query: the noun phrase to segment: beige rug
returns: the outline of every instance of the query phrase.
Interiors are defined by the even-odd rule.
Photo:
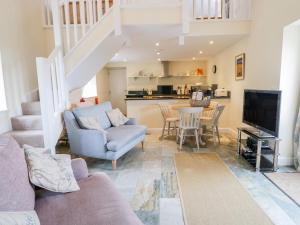
[[[269,218],[250,196],[250,195],[243,187],[218,155],[214,153],[177,153],[175,157],[176,166],[180,192],[186,225],[269,225],[273,224]]]
[[[265,173],[265,176],[269,178],[273,183],[287,195],[299,206],[300,206],[300,173]]]

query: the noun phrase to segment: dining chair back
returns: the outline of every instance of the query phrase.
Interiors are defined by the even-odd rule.
[[[164,121],[163,128],[161,138],[165,137],[164,136],[165,130],[167,125],[168,128],[167,133],[168,131],[168,135],[170,135],[170,131],[172,130],[176,132],[177,132],[177,123],[179,120],[178,116],[173,116],[172,113],[170,104],[166,103],[158,103],[160,110],[163,117],[163,123]],[[177,136],[177,133],[176,134]]]
[[[177,140],[180,139],[180,151],[182,148],[183,141],[186,136],[194,136],[195,136],[197,147],[199,151],[199,133],[198,133],[200,126],[200,119],[203,108],[201,107],[190,107],[188,108],[182,108],[178,109],[179,113],[179,125],[178,127],[179,131],[177,136]],[[191,132],[191,135],[189,133],[187,132]]]

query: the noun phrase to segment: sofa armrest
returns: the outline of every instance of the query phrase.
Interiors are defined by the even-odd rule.
[[[97,158],[106,153],[106,147],[107,139],[106,134],[107,133],[96,130],[92,130],[78,129],[67,133],[68,134],[71,150],[74,153],[82,156],[93,157]]]
[[[81,158],[76,158],[78,159],[73,159],[71,162],[72,167],[74,175],[76,180],[78,181],[84,178],[88,177],[88,170],[87,165],[85,160]]]
[[[125,122],[125,125],[137,125],[137,122],[136,118],[129,118],[129,120],[126,124]]]

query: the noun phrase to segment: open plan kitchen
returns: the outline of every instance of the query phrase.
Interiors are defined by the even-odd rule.
[[[137,62],[109,63],[97,76],[97,93],[101,101],[111,101],[114,107],[118,107],[124,114],[131,118],[136,118],[139,124],[144,124],[150,129],[162,129],[164,121],[159,104],[169,104],[172,111],[176,114],[176,106],[180,105],[184,106],[189,105],[192,100],[193,93],[201,92],[203,94],[202,98],[211,99],[209,101],[218,102],[226,106],[223,115],[220,119],[220,128],[227,127],[227,121],[223,118],[227,118],[230,113],[230,90],[218,85],[216,77],[217,67],[210,64],[208,60],[196,60],[194,57],[192,60],[178,61]]]

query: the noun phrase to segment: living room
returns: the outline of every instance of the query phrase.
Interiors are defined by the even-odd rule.
[[[129,224],[161,225],[178,224],[272,224],[293,225],[300,224],[299,167],[299,122],[298,115],[300,103],[299,48],[300,44],[299,3],[293,0],[283,2],[266,0],[237,1],[118,1],[65,1],[62,5],[57,1],[33,1],[9,1],[1,3],[0,14],[3,19],[0,27],[3,32],[0,37],[1,64],[0,69],[0,133],[0,165],[1,171],[0,224],[79,224]],[[194,118],[185,123],[186,113]],[[193,13],[193,19],[184,17]],[[204,7],[211,7],[206,13]],[[264,155],[269,147],[270,153]]]

